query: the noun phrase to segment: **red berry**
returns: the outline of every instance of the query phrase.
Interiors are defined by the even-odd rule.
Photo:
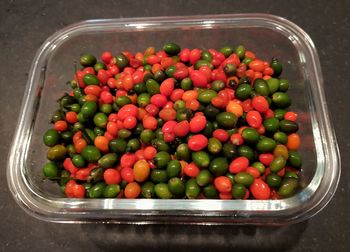
[[[176,124],[173,130],[174,130],[175,136],[180,137],[184,137],[189,133],[190,129],[190,124],[187,120],[183,120],[185,121],[182,121]]]
[[[189,56],[190,64],[193,65],[200,59],[201,55],[201,50],[194,48],[196,49],[194,49],[191,51]]]
[[[175,135],[172,131],[171,133],[164,133],[163,135],[165,143],[166,142],[171,142],[175,140]]]
[[[107,83],[108,87],[113,89],[114,88],[116,87],[116,79],[114,78],[109,78],[107,81]]]
[[[176,119],[176,110],[170,107],[170,104],[166,103],[168,104],[165,106],[164,107],[159,113],[159,118],[160,118],[165,121],[171,121]],[[168,107],[167,109],[166,107],[167,105]]]
[[[289,111],[285,113],[284,118],[286,120],[293,121],[294,123],[297,119],[297,115],[298,116],[295,112]]]
[[[150,55],[146,58],[146,62],[151,65],[152,65],[156,64],[160,62],[160,58],[158,56],[154,55]]]
[[[133,83],[139,83],[143,82],[143,72],[139,71],[135,71],[132,75]]]
[[[269,199],[271,191],[268,185],[261,179],[254,179],[254,181],[252,185],[250,186],[250,190],[252,194],[255,199],[264,200]]]
[[[223,200],[228,200],[233,198],[233,196],[231,192],[224,193],[220,192],[219,194],[219,198]]]
[[[238,146],[243,144],[244,142],[244,140],[241,134],[239,133],[234,133],[236,134],[232,134],[230,139],[231,141],[234,145],[238,145]]]
[[[110,75],[106,70],[102,69],[100,69],[97,74],[97,77],[102,84],[106,84],[108,80],[111,76]]]
[[[106,183],[107,184],[109,185],[114,184],[119,184],[121,180],[121,177],[119,171],[115,169],[111,168],[105,170],[103,176]]]
[[[249,166],[249,162],[248,158],[244,157],[237,157],[239,158],[235,158],[231,163],[229,167],[229,171],[236,174],[237,173],[245,171],[248,167]]]
[[[174,128],[178,123],[175,121],[168,121],[164,123],[162,127],[162,130],[163,134],[168,133],[172,133],[174,132]]]
[[[150,116],[156,116],[159,112],[159,108],[153,104],[148,104],[145,108],[145,109]]]
[[[272,68],[271,67],[267,67],[263,70],[263,74],[266,76],[270,76],[273,75],[274,72]]]
[[[191,53],[190,49],[186,48],[182,50],[179,55],[181,61],[184,62],[188,62],[190,58],[190,53]]]
[[[194,71],[190,73],[190,77],[192,81],[194,86],[196,87],[200,87],[204,88],[207,87],[207,83],[208,83],[206,75],[202,72],[198,70],[194,70]]]
[[[66,121],[72,124],[75,124],[73,123],[77,122],[77,113],[73,111],[70,111],[66,113],[65,118],[66,116]]]
[[[74,165],[71,158],[66,158],[63,162],[63,168],[70,172],[70,173],[74,175],[79,169],[79,168]]]
[[[133,169],[129,167],[124,167],[123,169],[122,167],[120,174],[122,179],[128,182],[129,183],[133,182],[134,180],[134,176]]]
[[[195,151],[199,151],[205,148],[206,147],[208,143],[208,139],[203,135],[202,134],[198,134],[191,137],[188,142],[188,146],[190,150]]]
[[[102,63],[109,64],[113,57],[111,52],[107,51],[104,51],[101,56],[101,60],[104,62]]]
[[[181,100],[182,98],[184,92],[186,92],[182,89],[177,89],[173,90],[173,91],[170,96],[171,101],[176,102],[174,101]]]
[[[142,122],[145,129],[156,130],[158,123],[157,119],[155,117],[149,116],[147,116],[143,118]]]
[[[54,125],[54,129],[57,131],[62,132],[67,130],[68,126],[67,122],[62,120],[57,120],[59,121],[56,121]]]
[[[220,129],[216,129],[213,133],[213,137],[217,139],[222,142],[224,142],[228,141],[229,137],[229,135],[226,130]]]
[[[115,136],[113,137],[117,136],[118,132],[118,127],[116,122],[111,121],[110,120],[107,124],[106,128],[108,133],[109,133],[113,136]]]
[[[100,95],[101,101],[104,103],[109,104],[113,103],[113,98],[112,94],[108,91],[102,91]]]
[[[120,163],[121,167],[133,167],[133,166],[136,161],[136,157],[134,153],[126,153],[121,156]]]
[[[160,94],[156,94],[152,96],[150,100],[151,104],[152,104],[160,108],[163,108],[167,103],[167,99],[165,95]]]
[[[120,120],[124,120],[126,117],[131,116],[137,117],[138,113],[138,107],[132,104],[126,104],[128,105],[124,105],[118,112],[118,117]]]
[[[147,146],[144,150],[144,156],[146,160],[152,160],[155,156],[157,153],[157,149],[152,146]]]
[[[260,113],[256,111],[249,111],[246,116],[246,120],[249,125],[250,126],[254,128],[259,128],[262,124],[262,118]]]
[[[83,70],[84,73],[87,74],[93,74],[94,76],[95,72],[95,71],[93,67],[85,67]]]
[[[247,99],[242,102],[242,107],[244,112],[249,112],[247,111],[253,110],[252,100],[251,99]]]
[[[178,80],[181,80],[185,78],[189,75],[189,72],[187,68],[179,68],[174,72],[173,76]]]
[[[256,178],[260,177],[260,173],[258,169],[254,167],[249,166],[248,168],[247,166],[246,172],[250,174],[255,178]]]
[[[232,189],[232,183],[230,179],[228,177],[224,176],[220,176],[215,178],[214,183],[215,188],[221,193],[230,193]]]
[[[72,189],[73,189],[73,192],[74,198],[84,198],[85,196],[85,187],[83,185],[77,184],[75,185],[74,185]]]
[[[274,118],[272,117],[274,117],[274,113],[273,110],[269,109],[264,113],[264,119]]]
[[[109,65],[108,68],[108,72],[113,76],[114,76],[119,73],[119,69],[118,66],[114,65]]]
[[[252,105],[254,109],[261,113],[265,113],[269,109],[269,105],[265,97],[261,96],[255,96],[252,100]]]
[[[77,184],[76,183],[74,180],[71,180],[67,182],[65,188],[65,193],[67,197],[72,198],[74,197],[73,187]]]
[[[206,77],[207,83],[211,82],[211,80],[212,70],[207,66],[201,66],[199,69],[199,71],[205,75]]]
[[[137,119],[133,116],[128,116],[124,119],[123,124],[126,129],[133,129],[137,124]]]
[[[197,133],[203,130],[206,126],[207,121],[205,116],[199,115],[201,116],[196,116],[191,119],[190,124],[190,131],[194,133]]]
[[[262,72],[265,69],[264,62],[258,59],[256,59],[252,61],[249,64],[249,68],[253,70],[258,72]]]
[[[191,163],[185,166],[183,170],[184,174],[190,177],[195,177],[200,173],[200,169],[196,166],[194,162]]]
[[[269,166],[271,162],[272,162],[274,158],[273,154],[267,153],[263,153],[265,154],[260,154],[259,157],[259,161],[266,166]]]
[[[160,92],[161,94],[166,96],[170,96],[174,90],[174,80],[173,78],[169,78],[165,80],[161,83],[160,88]]]

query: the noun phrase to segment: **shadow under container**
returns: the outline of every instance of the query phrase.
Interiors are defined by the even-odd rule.
[[[263,14],[235,14],[230,15],[117,19],[90,20],[71,25],[49,37],[36,54],[29,76],[21,109],[18,125],[8,159],[7,176],[10,189],[17,203],[29,214],[45,221],[77,223],[88,222],[136,223],[244,224],[255,224],[278,225],[297,222],[310,218],[326,206],[336,190],[340,174],[340,160],[334,132],[328,113],[323,90],[323,80],[318,57],[314,44],[308,35],[296,25],[280,17]],[[194,48],[220,48],[226,45],[234,45],[242,44],[260,58],[268,60],[275,56],[282,61],[284,68],[282,77],[289,80],[291,87],[288,92],[292,99],[292,109],[299,114],[299,131],[302,141],[300,152],[303,160],[300,191],[294,197],[278,200],[240,200],[128,199],[76,199],[64,198],[56,184],[43,180],[42,167],[46,160],[47,147],[42,143],[42,135],[49,127],[50,116],[57,108],[56,100],[65,92],[69,91],[66,83],[74,74],[74,63],[82,53],[89,52],[99,56],[104,49],[117,53],[123,50],[141,51],[150,46],[158,48],[170,41],[177,43],[183,47]]]

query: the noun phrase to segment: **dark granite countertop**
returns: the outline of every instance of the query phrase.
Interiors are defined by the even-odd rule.
[[[349,72],[350,30],[350,1],[311,1],[307,0],[287,1],[152,1],[28,1],[0,1],[0,52],[2,63],[0,70],[0,81],[1,107],[0,120],[1,158],[3,162],[0,179],[0,210],[1,216],[0,251],[92,251],[113,250],[117,251],[152,250],[227,251],[232,248],[238,251],[252,250],[269,251],[349,251],[350,239],[349,197],[350,193],[350,118],[348,110],[350,106]],[[326,97],[338,140],[342,161],[342,174],[338,189],[333,199],[322,212],[305,222],[284,227],[206,226],[160,225],[139,226],[135,225],[109,225],[97,224],[75,225],[48,223],[31,217],[18,207],[8,189],[6,178],[6,159],[16,124],[21,101],[30,66],[36,51],[49,35],[69,24],[86,19],[149,16],[161,16],[230,13],[245,13],[247,12],[270,13],[284,17],[300,26],[311,36],[317,47],[324,76]]]

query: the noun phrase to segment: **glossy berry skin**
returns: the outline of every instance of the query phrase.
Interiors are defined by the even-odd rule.
[[[239,157],[235,159],[231,162],[231,163],[229,167],[229,171],[234,174],[245,171],[248,167],[249,165],[249,161],[247,157]]]
[[[268,185],[261,179],[254,179],[254,181],[252,185],[250,186],[250,190],[254,198],[260,200],[266,200],[270,198],[271,191]]]
[[[261,113],[265,113],[269,109],[269,105],[265,97],[261,96],[255,96],[252,100],[252,105],[254,109]]]
[[[220,176],[216,178],[215,177],[214,184],[215,188],[221,193],[230,193],[232,189],[232,183],[228,177],[224,176]]]
[[[201,131],[205,128],[206,124],[207,121],[205,116],[200,115],[192,118],[190,122],[190,131],[193,133],[197,133]]]
[[[204,135],[200,134],[199,134],[191,137],[188,142],[188,147],[193,151],[199,151],[203,149],[207,146],[208,142],[208,140]]]
[[[248,125],[254,128],[259,128],[261,126],[262,122],[262,118],[261,114],[257,111],[249,111],[247,114],[246,118]]]

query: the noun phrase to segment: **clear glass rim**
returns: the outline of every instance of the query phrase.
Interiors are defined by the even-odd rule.
[[[314,44],[309,36],[299,27],[293,23],[281,17],[265,14],[233,14],[202,16],[189,16],[138,18],[109,19],[89,20],[70,25],[50,36],[38,51],[32,64],[21,108],[18,124],[11,149],[8,156],[7,173],[7,178],[10,190],[19,205],[32,215],[41,219],[59,222],[70,222],[100,220],[107,219],[111,221],[121,219],[125,216],[148,215],[160,215],[195,216],[231,217],[231,222],[248,223],[270,223],[272,219],[281,224],[297,222],[309,218],[323,209],[333,196],[336,190],[340,175],[340,157],[337,143],[326,105],[323,87],[323,80],[318,57]],[[28,184],[25,175],[21,172],[26,160],[26,148],[30,142],[31,136],[30,127],[32,118],[25,116],[33,113],[36,98],[35,93],[39,84],[40,73],[45,70],[45,64],[48,56],[56,46],[64,42],[69,36],[86,32],[90,30],[127,29],[133,30],[144,29],[160,29],[177,28],[185,25],[190,25],[209,29],[218,25],[238,25],[242,27],[260,27],[273,29],[287,36],[293,36],[292,41],[303,50],[305,63],[310,73],[310,79],[316,84],[312,86],[313,105],[310,113],[323,115],[323,117],[313,117],[313,125],[318,125],[313,128],[317,151],[324,159],[318,161],[318,166],[315,175],[307,188],[295,196],[281,200],[237,200],[233,201],[215,200],[189,200],[173,199],[169,200],[149,199],[138,199],[134,200],[122,199],[73,199],[44,197],[33,190]],[[326,188],[321,192],[317,190],[321,185]]]

